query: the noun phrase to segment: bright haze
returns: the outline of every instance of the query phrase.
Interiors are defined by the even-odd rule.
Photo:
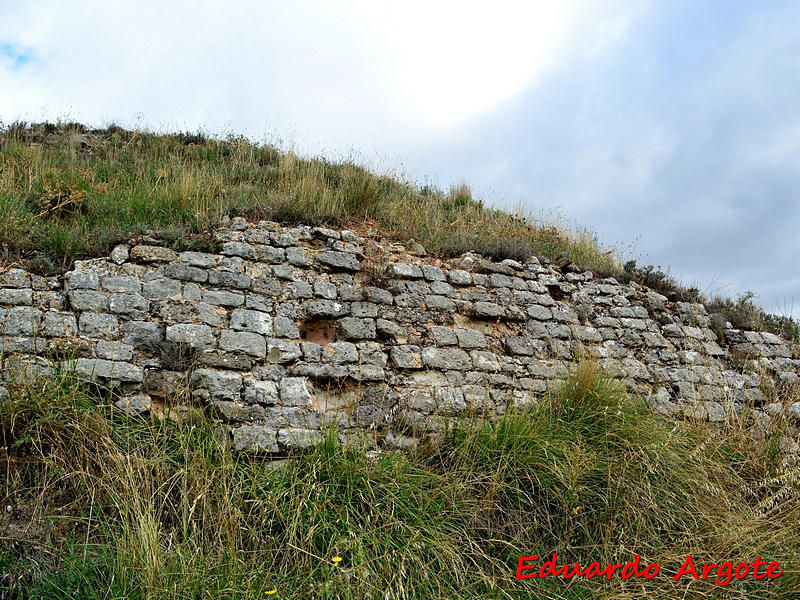
[[[677,278],[708,293],[737,294],[749,288],[770,311],[800,315],[800,2],[677,1],[663,2],[445,2],[425,1],[137,2],[1,0],[0,5],[0,120],[74,120],[97,126],[113,123],[157,131],[198,130],[221,135],[232,133],[331,158],[353,157],[363,164],[443,187],[466,181],[486,203],[536,214],[552,212],[594,229],[603,244],[619,248],[624,257],[667,267]]]

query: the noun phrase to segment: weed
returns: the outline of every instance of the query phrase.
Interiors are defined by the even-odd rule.
[[[725,590],[728,597],[791,598],[798,586],[800,549],[800,492],[797,481],[778,459],[777,431],[757,446],[746,428],[719,438],[704,429],[663,424],[589,365],[580,367],[561,388],[524,410],[510,411],[496,422],[455,421],[440,445],[405,454],[383,451],[377,458],[362,447],[343,447],[332,429],[322,444],[273,468],[266,458],[233,454],[204,415],[186,421],[127,419],[96,398],[68,373],[14,389],[0,409],[0,462],[4,467],[4,504],[33,507],[44,527],[28,529],[0,554],[2,593],[21,598],[261,598],[276,589],[280,598],[573,598],[718,597],[713,582],[672,582],[667,575],[652,580],[564,582],[554,579],[519,582],[513,579],[518,555],[559,553],[565,560],[624,562],[637,553],[672,573],[689,552],[699,561],[752,560],[756,554],[781,562],[785,574],[770,583],[736,580]]]
[[[144,230],[157,231],[174,247],[211,228],[225,215],[272,219],[288,224],[337,225],[368,219],[375,222],[385,236],[394,241],[417,240],[433,255],[451,255],[473,249],[497,258],[524,259],[533,254],[552,257],[568,251],[573,261],[591,269],[615,269],[613,258],[600,252],[589,236],[573,233],[552,223],[532,225],[509,213],[485,207],[464,184],[445,192],[373,173],[350,161],[335,163],[323,158],[304,158],[238,137],[214,139],[201,132],[158,135],[142,131],[127,131],[115,126],[92,130],[76,124],[14,123],[0,130],[0,217],[5,235],[3,251],[5,261],[18,261],[47,274],[67,268],[76,258],[106,254],[118,242]]]

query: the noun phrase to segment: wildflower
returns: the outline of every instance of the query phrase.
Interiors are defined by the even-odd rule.
[[[267,591],[266,590],[266,595],[273,595],[277,594],[277,589],[274,588]]]
[[[337,564],[341,562],[343,560],[341,556],[336,556],[332,558],[332,562],[335,564]]]

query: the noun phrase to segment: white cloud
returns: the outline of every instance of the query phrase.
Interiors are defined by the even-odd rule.
[[[74,4],[43,0],[38,2],[5,2],[0,7],[0,41],[32,49],[37,63],[19,71],[0,67],[0,117],[6,120],[65,117],[94,122],[117,120],[131,125],[138,114],[142,123],[150,127],[231,130],[257,136],[265,133],[292,138],[302,149],[406,152],[432,135],[446,131],[518,94],[566,57],[575,46],[577,34],[592,27],[592,45],[603,44],[620,33],[623,18],[600,3],[433,1],[411,0],[399,2],[301,0],[292,2],[128,2],[86,1]]]

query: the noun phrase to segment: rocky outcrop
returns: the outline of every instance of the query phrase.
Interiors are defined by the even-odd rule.
[[[596,279],[591,273],[565,272],[540,260],[491,262],[471,253],[447,262],[413,256],[402,247],[361,238],[352,232],[310,227],[283,228],[272,222],[253,224],[237,219],[216,231],[220,253],[176,252],[155,242],[119,246],[106,258],[79,262],[64,277],[42,278],[14,268],[0,273],[0,324],[3,376],[6,382],[49,372],[55,363],[114,390],[122,409],[135,412],[155,410],[177,394],[183,402],[199,402],[213,411],[237,448],[279,452],[316,443],[327,425],[335,424],[344,440],[370,435],[375,442],[405,446],[414,444],[420,435],[438,431],[446,418],[457,414],[500,415],[510,406],[527,404],[559,382],[574,361],[582,357],[595,358],[607,372],[649,399],[655,411],[719,422],[749,406],[760,420],[779,413],[800,419],[800,403],[780,405],[770,393],[795,385],[800,365],[797,350],[773,334],[734,330],[711,322],[702,304],[670,303],[665,297],[635,284],[622,285],[613,279]]]

